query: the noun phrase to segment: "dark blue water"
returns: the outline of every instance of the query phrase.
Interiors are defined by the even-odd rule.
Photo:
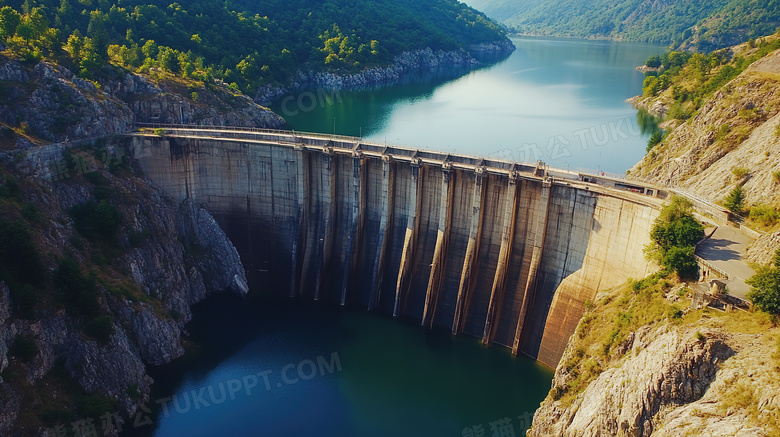
[[[512,357],[508,349],[482,346],[477,339],[465,336],[454,337],[447,331],[426,329],[411,321],[396,320],[384,315],[303,300],[269,298],[242,302],[235,298],[214,298],[196,307],[196,322],[188,326],[197,345],[190,356],[156,372],[156,424],[137,428],[130,435],[161,436],[462,436],[463,430],[481,426],[490,435],[490,424],[508,417],[518,436],[530,422],[530,416],[549,390],[552,372],[526,357]]]

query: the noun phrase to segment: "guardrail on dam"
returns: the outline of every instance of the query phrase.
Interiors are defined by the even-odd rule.
[[[365,143],[356,138],[278,131],[183,128],[168,128],[159,135],[143,132],[131,134],[136,157],[146,175],[178,200],[189,199],[203,205],[213,214],[238,249],[252,283],[271,287],[291,295],[302,294],[383,311],[481,338],[483,342],[504,345],[555,367],[584,310],[585,302],[595,298],[597,291],[649,274],[655,268],[645,260],[642,251],[661,203],[658,198],[576,180],[551,178],[544,167]],[[632,191],[656,191],[637,185]]]

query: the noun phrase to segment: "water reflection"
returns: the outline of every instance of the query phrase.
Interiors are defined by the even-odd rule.
[[[433,75],[417,77],[416,81],[374,90],[341,92],[338,99],[307,112],[301,111],[285,116],[292,129],[359,136],[368,141],[529,162],[541,159],[556,167],[601,169],[620,174],[642,158],[649,133],[638,126],[635,110],[624,100],[640,93],[644,76],[634,68],[644,63],[648,56],[663,53],[663,47],[619,42],[514,38],[517,49],[509,58],[475,71],[440,71]],[[285,115],[278,104],[273,108]]]

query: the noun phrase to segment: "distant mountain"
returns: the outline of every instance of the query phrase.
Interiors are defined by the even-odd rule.
[[[465,0],[468,4],[504,24],[514,31],[525,34],[587,38],[610,38],[672,45],[707,51],[736,44],[750,38],[771,34],[780,24],[780,0],[515,0]]]

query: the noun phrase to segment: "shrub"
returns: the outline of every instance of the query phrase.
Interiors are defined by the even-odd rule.
[[[776,267],[759,267],[756,274],[747,280],[746,283],[751,286],[751,290],[746,296],[752,301],[756,307],[771,314],[780,315],[780,268]]]
[[[706,337],[699,331],[696,332],[696,337],[698,341],[703,342],[706,340]]]
[[[647,148],[648,152],[657,145],[663,140],[663,132],[659,130],[656,130],[651,136],[648,141]]]
[[[88,322],[86,326],[85,332],[99,343],[104,345],[108,343],[114,333],[113,318],[110,314],[104,314],[99,316],[98,316]]]
[[[60,261],[57,272],[55,276],[55,282],[57,283],[60,300],[64,303],[70,312],[74,314],[81,314],[91,318],[97,317],[101,310],[98,299],[97,289],[93,278],[84,276],[82,273],[77,260],[72,256],[67,256]]]
[[[735,213],[740,214],[744,210],[745,196],[742,186],[738,185],[724,198],[724,206],[731,211]]]
[[[757,223],[767,227],[771,227],[775,225],[780,219],[780,213],[772,207],[768,205],[756,205],[751,208],[749,215],[750,219]]]
[[[22,221],[10,221],[0,218],[0,280],[4,280],[13,288],[14,283],[19,285],[27,283],[37,286],[45,284],[46,274],[45,268],[33,239],[33,231]]]
[[[773,181],[776,183],[780,183],[780,170],[777,170],[772,173],[772,175]]]
[[[743,178],[749,173],[749,169],[745,167],[732,167],[731,171],[737,181]]]
[[[121,220],[121,212],[115,207],[104,199],[97,203],[90,201],[84,204],[72,207],[70,212],[77,230],[83,235],[93,241],[100,238],[110,242],[114,241],[115,235]]]
[[[34,309],[38,301],[38,298],[35,289],[29,284],[24,284],[22,285],[15,285],[10,288],[10,297],[18,309],[21,317],[28,319],[34,318]]]
[[[162,128],[157,128],[153,130],[154,135],[162,137],[162,136],[166,135],[166,130]]]
[[[34,338],[29,335],[16,335],[10,350],[11,354],[26,363],[32,360],[38,353],[38,348]]]

